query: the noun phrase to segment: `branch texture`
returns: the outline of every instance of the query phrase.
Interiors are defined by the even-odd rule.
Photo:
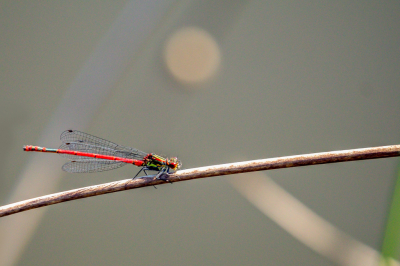
[[[386,146],[348,150],[317,153],[274,158],[241,162],[211,166],[182,170],[168,176],[168,182],[176,182],[208,177],[226,175],[283,168],[297,167],[309,165],[335,163],[342,162],[400,156],[400,145]],[[159,185],[166,183],[165,181],[148,176],[133,180],[129,179],[75,189],[43,196],[18,202],[0,207],[0,217],[6,216],[24,211],[54,204],[78,199],[137,188],[148,186]]]

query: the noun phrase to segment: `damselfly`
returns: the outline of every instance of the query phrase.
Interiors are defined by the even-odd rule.
[[[22,148],[27,151],[58,153],[72,161],[61,166],[63,170],[70,173],[86,173],[106,171],[118,168],[128,164],[133,164],[141,168],[134,178],[136,178],[142,170],[147,175],[146,170],[158,171],[157,178],[161,179],[160,177],[166,173],[175,172],[181,167],[181,163],[176,157],[164,158],[152,153],[146,153],[136,149],[115,144],[115,143],[75,130],[66,130],[61,134],[60,138],[63,143],[58,149],[51,149],[42,147],[27,145]]]

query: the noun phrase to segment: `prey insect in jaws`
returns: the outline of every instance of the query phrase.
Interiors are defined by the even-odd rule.
[[[42,147],[27,145],[22,148],[27,151],[58,153],[72,161],[61,166],[63,170],[70,173],[86,173],[106,171],[118,168],[128,164],[132,164],[141,167],[140,171],[133,177],[136,178],[142,170],[147,175],[146,170],[158,171],[156,178],[161,180],[163,175],[175,172],[180,169],[181,163],[176,157],[164,158],[158,155],[151,153],[146,153],[136,149],[119,145],[109,141],[91,135],[86,133],[75,130],[66,130],[61,134],[60,138],[63,143],[58,149],[51,149]]]

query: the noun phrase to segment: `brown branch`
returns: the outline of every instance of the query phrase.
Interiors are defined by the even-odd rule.
[[[387,146],[328,152],[299,155],[241,162],[211,166],[182,170],[168,176],[168,182],[176,182],[208,177],[234,174],[257,171],[277,169],[319,164],[336,163],[341,162],[372,159],[400,156],[400,145]],[[148,186],[159,185],[166,183],[165,181],[157,179],[153,177],[143,177],[134,180],[130,179],[75,189],[26,200],[0,207],[0,217],[6,216],[24,211],[54,204],[73,200],[121,191]]]

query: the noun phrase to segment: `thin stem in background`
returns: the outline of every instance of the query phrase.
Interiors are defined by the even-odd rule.
[[[219,165],[196,168],[179,171],[174,174],[169,175],[168,182],[177,182],[201,178],[267,170],[313,165],[372,159],[400,156],[400,145],[393,145],[377,147],[348,150],[317,153],[274,158],[225,164]],[[137,188],[148,186],[159,185],[166,183],[165,181],[157,179],[153,177],[143,177],[134,180],[130,179],[75,189],[26,200],[0,207],[0,217],[6,216],[24,211],[54,204],[78,199]]]

